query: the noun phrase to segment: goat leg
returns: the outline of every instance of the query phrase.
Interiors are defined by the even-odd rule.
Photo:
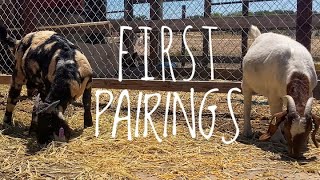
[[[83,103],[84,111],[84,128],[91,127],[93,125],[91,111],[91,88],[92,90],[91,84],[89,81],[88,84],[85,90],[84,91],[82,99]]]
[[[16,83],[12,83],[11,88],[10,86],[7,102],[5,116],[4,115],[3,121],[4,125],[8,125],[12,126],[12,114],[17,102],[18,102],[18,98],[20,95],[22,87],[22,85]]]

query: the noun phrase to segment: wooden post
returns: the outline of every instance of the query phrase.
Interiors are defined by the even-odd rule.
[[[134,42],[134,36],[133,32],[129,31],[126,31],[124,34],[124,43],[130,55],[131,53],[131,56],[134,52],[134,45],[133,40]],[[125,9],[124,14],[124,19],[127,21],[131,21],[134,19],[133,8],[133,0],[124,0],[124,5]],[[123,65],[125,67],[129,67],[134,66],[134,62],[133,62],[132,58],[128,58],[130,59],[126,59],[126,63],[125,61]]]
[[[242,33],[242,44],[241,42],[242,57],[244,57],[246,55],[248,46],[248,35],[249,29],[247,28],[243,28]],[[249,14],[249,1],[243,1],[242,4],[242,16],[248,16]]]
[[[160,50],[159,46],[160,42],[160,29],[153,29],[150,34],[150,59],[149,64],[150,70],[155,68],[154,67],[158,64],[160,57]],[[163,0],[158,0],[156,1],[150,1],[150,16],[151,20],[158,20],[162,19],[163,15],[163,9],[162,11],[163,5]]]
[[[205,57],[204,61],[209,62],[209,35],[208,31],[204,31],[203,34],[203,57]],[[211,16],[211,6],[212,8],[211,0],[204,0],[204,17],[207,18]],[[202,64],[205,62],[201,62],[203,63],[199,63]],[[207,63],[203,64],[205,65]]]
[[[311,51],[311,45],[312,25],[312,0],[297,0],[297,10],[296,29],[296,40],[302,44],[310,51]]]

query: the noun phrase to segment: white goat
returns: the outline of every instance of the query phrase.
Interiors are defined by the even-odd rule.
[[[273,33],[267,33],[261,34],[260,30],[255,26],[251,26],[251,34],[254,36],[255,40],[243,60],[243,76],[242,89],[244,97],[244,135],[248,137],[252,135],[250,119],[251,103],[253,92],[266,96],[270,106],[271,114],[274,115],[276,122],[270,124],[268,132],[260,137],[261,140],[268,140],[273,134],[277,133],[273,138],[274,141],[287,142],[289,154],[296,157],[301,151],[301,149],[306,143],[312,128],[312,120],[317,127],[313,133],[313,141],[317,147],[317,144],[314,137],[320,122],[319,118],[311,114],[312,96],[312,92],[317,83],[317,77],[312,57],[308,50],[301,44],[294,40],[286,36]],[[282,111],[283,103],[282,96],[288,99],[287,111]],[[277,127],[281,124],[281,128]]]

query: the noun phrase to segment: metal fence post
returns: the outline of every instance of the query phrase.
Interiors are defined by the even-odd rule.
[[[134,53],[134,33],[130,31],[126,31],[124,34],[124,43],[130,55]],[[126,21],[130,21],[134,20],[133,7],[133,0],[124,0],[124,5],[125,9],[124,14],[124,18]],[[123,62],[125,63],[122,65],[130,67],[134,65],[132,58],[129,59],[125,59],[127,60],[127,62]]]
[[[242,57],[244,57],[247,52],[248,46],[248,35],[249,29],[247,28],[243,28],[242,33],[242,38],[241,47]],[[243,1],[242,4],[242,16],[248,16],[249,14],[249,1]]]
[[[311,45],[312,25],[312,0],[297,0],[297,10],[296,29],[296,40],[302,44],[310,51],[311,49]]]
[[[208,31],[204,31],[203,34],[203,55],[204,59],[202,60],[206,60],[204,61],[209,62],[208,58],[209,54],[209,35]],[[211,15],[211,6],[212,8],[211,0],[204,0],[204,18],[209,18]],[[200,64],[202,64],[205,62],[200,62]]]
[[[183,42],[183,35],[182,33],[181,40],[181,55],[185,55],[185,44]],[[181,19],[185,19],[186,17],[186,5],[182,5],[182,15]]]
[[[154,68],[157,64],[159,62],[160,56],[160,50],[159,46],[160,38],[160,30],[158,29],[153,29],[150,34],[150,58],[149,65],[150,69],[154,69]],[[161,20],[163,16],[163,0],[158,0],[156,1],[150,1],[150,16],[151,20]]]

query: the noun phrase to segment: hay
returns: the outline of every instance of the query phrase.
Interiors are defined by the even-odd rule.
[[[256,139],[247,139],[239,138],[237,142],[230,145],[224,145],[221,140],[222,135],[228,139],[233,137],[235,130],[229,115],[226,100],[226,94],[215,94],[207,100],[207,105],[214,104],[218,106],[216,123],[213,137],[206,141],[202,136],[197,128],[197,139],[192,139],[182,114],[179,108],[177,128],[177,136],[172,136],[172,123],[168,123],[168,137],[164,138],[162,134],[165,108],[165,93],[161,93],[163,99],[160,106],[152,116],[157,132],[164,142],[158,143],[149,127],[148,137],[142,137],[143,131],[143,114],[140,115],[139,137],[131,141],[127,141],[127,127],[125,122],[119,123],[117,137],[113,140],[111,133],[116,104],[112,105],[111,109],[102,115],[101,120],[99,137],[94,137],[94,127],[82,130],[83,108],[71,105],[66,112],[66,118],[74,131],[72,140],[68,143],[53,142],[41,150],[37,145],[34,138],[25,135],[30,124],[32,105],[32,101],[26,100],[18,103],[14,116],[16,127],[0,132],[0,177],[14,179],[27,178],[37,179],[50,178],[111,179],[210,179],[223,178],[252,179],[267,178],[271,179],[284,178],[320,178],[320,166],[319,159],[320,150],[309,144],[310,149],[306,154],[306,161],[295,161],[286,156],[285,148],[280,145],[264,142],[260,142]],[[254,110],[252,114],[254,130],[262,132],[266,131],[266,126],[259,121],[270,113],[263,97],[257,96],[255,100]],[[233,105],[236,117],[240,119],[238,125],[242,128],[242,95],[233,95]],[[132,117],[136,116],[137,91],[130,91],[132,111]],[[210,112],[206,110],[203,116],[204,127],[207,133],[211,122]],[[190,114],[189,97],[189,93],[181,93],[181,97],[189,114]],[[1,102],[5,102],[7,95],[7,86],[0,86],[0,93]],[[197,114],[203,93],[196,93],[195,108]],[[4,103],[0,104],[0,118],[4,113]],[[135,118],[132,120],[132,132],[134,137]],[[115,90],[115,103],[121,91]],[[107,103],[107,98],[103,97],[101,103]],[[169,122],[172,122],[172,115],[169,115]],[[155,93],[145,91],[143,93]],[[151,104],[156,103],[153,99]],[[123,110],[124,116],[127,111]],[[93,102],[93,113],[95,107]]]

